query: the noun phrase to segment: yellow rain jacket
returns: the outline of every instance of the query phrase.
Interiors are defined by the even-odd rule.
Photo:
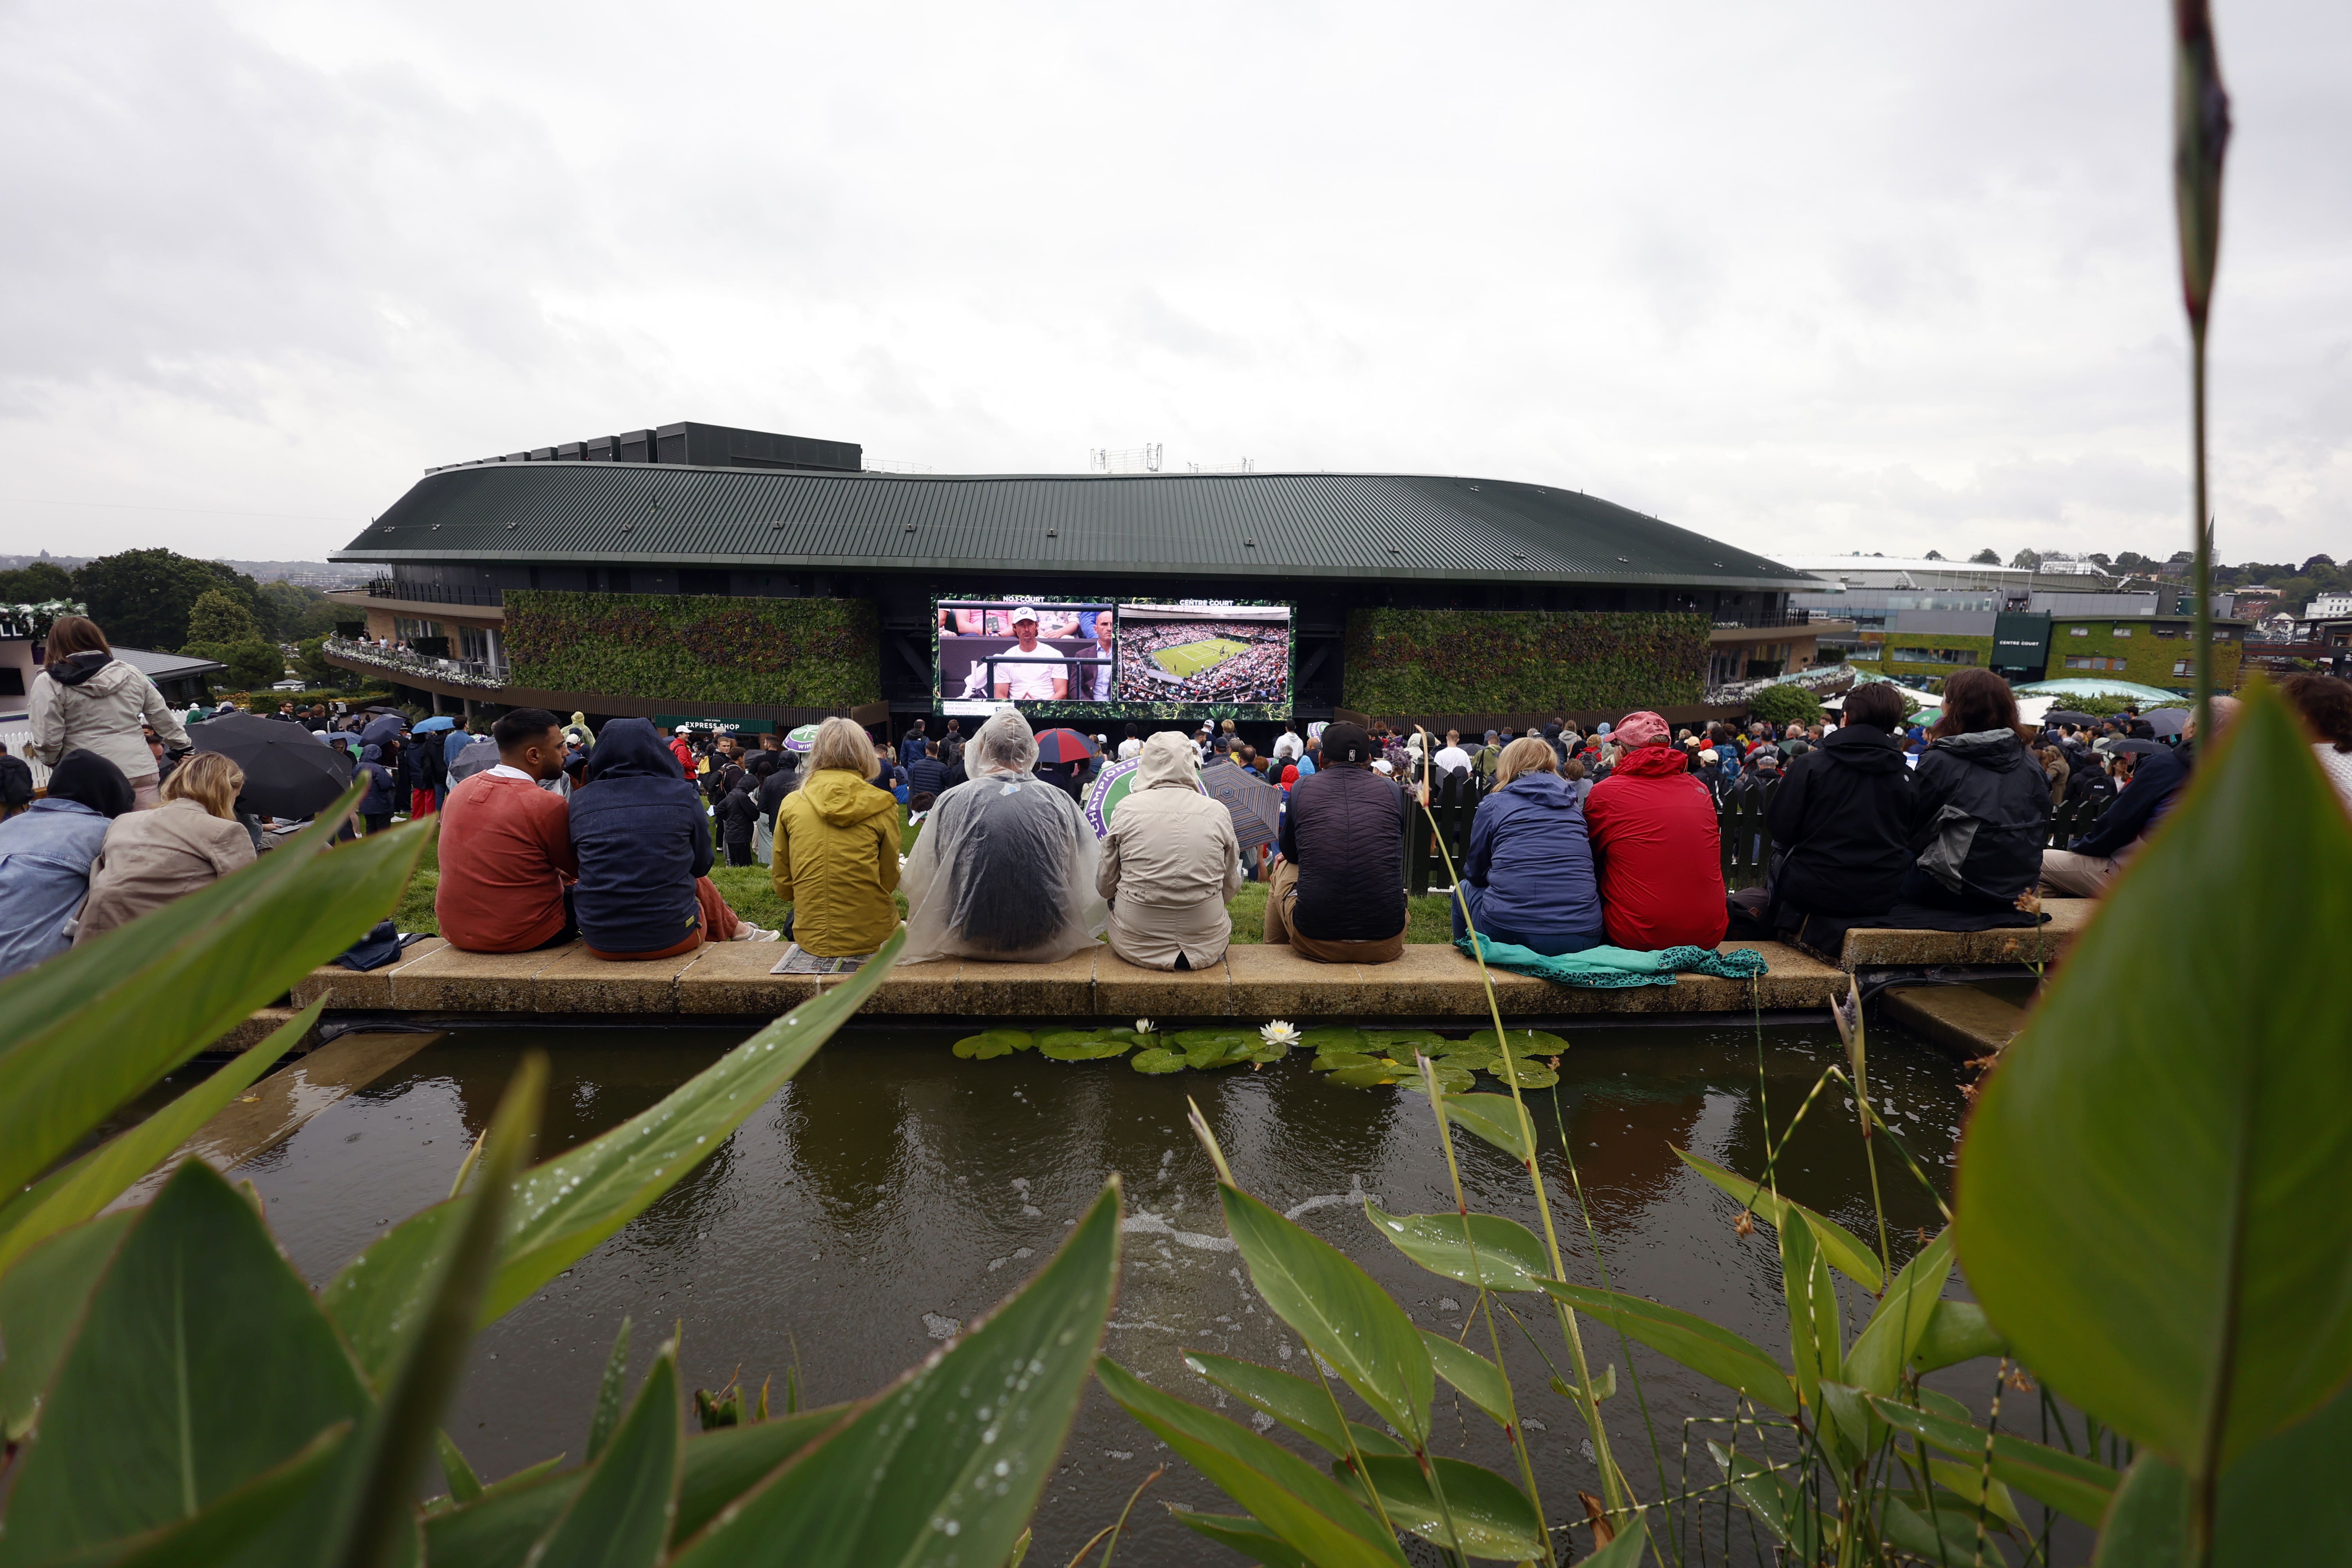
[[[786,795],[777,810],[771,877],[777,895],[793,905],[792,937],[804,951],[827,958],[872,953],[896,929],[899,920],[891,895],[899,881],[900,824],[896,798],[849,770],[826,769],[814,772],[800,788]]]

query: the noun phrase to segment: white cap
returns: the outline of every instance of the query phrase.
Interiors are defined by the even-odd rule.
[[[1017,607],[1011,613],[1010,620],[1014,623],[1025,620],[1034,622],[1039,619],[1036,610],[1032,606],[1024,605]]]

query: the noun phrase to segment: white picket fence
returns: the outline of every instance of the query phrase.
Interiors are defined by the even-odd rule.
[[[29,726],[11,729],[0,729],[0,742],[5,742],[9,754],[24,759],[31,768],[36,788],[46,788],[50,771],[30,753],[32,736]]]

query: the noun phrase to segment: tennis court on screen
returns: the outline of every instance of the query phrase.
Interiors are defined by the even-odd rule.
[[[1150,657],[1161,668],[1178,679],[1188,679],[1246,650],[1250,645],[1232,638],[1213,637],[1154,651]]]

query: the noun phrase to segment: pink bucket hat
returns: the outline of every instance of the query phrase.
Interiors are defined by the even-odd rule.
[[[1617,725],[1612,738],[1627,747],[1633,748],[1664,742],[1668,738],[1669,728],[1665,721],[1656,712],[1643,710],[1629,714]]]

